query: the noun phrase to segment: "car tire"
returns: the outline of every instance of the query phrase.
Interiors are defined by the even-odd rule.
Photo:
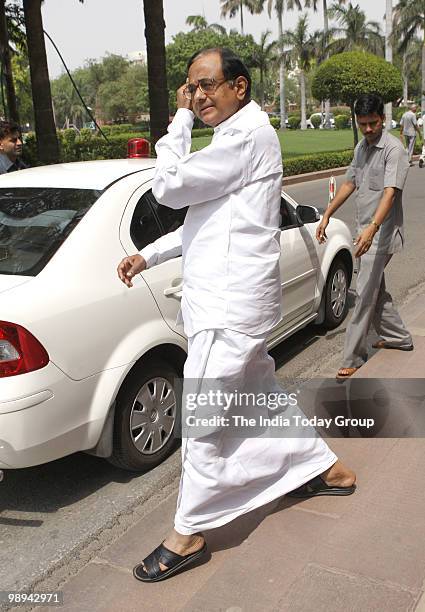
[[[164,461],[180,443],[181,419],[181,378],[176,370],[165,361],[158,360],[148,365],[142,363],[136,366],[121,387],[116,400],[112,455],[108,460],[116,466],[129,471],[142,472],[152,469]]]
[[[329,271],[323,296],[325,302],[324,307],[325,312],[324,317],[323,326],[328,329],[333,329],[339,326],[346,317],[348,310],[348,293],[350,281],[346,265],[341,258],[337,258],[332,264]]]

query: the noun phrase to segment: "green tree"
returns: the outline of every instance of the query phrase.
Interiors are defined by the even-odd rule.
[[[298,68],[301,102],[301,130],[307,130],[306,117],[306,73],[309,72],[315,55],[315,40],[308,32],[308,18],[307,14],[300,18],[294,30],[285,30],[283,37],[284,44],[291,46],[290,57],[294,66]]]
[[[394,12],[394,20],[395,30],[400,37],[400,42],[398,46],[398,51],[403,53],[407,50],[409,45],[417,35],[421,35],[422,39],[421,67],[422,79],[422,92],[421,103],[422,113],[425,113],[425,2],[422,0],[400,0],[396,6]]]
[[[165,39],[165,26],[163,4],[163,0],[144,0],[145,33],[147,49],[149,94],[150,108],[150,129],[151,141],[154,145],[160,137],[165,135],[169,121],[169,107],[167,83]]]
[[[243,10],[244,8],[248,9],[251,14],[259,14],[262,10],[262,0],[221,0],[221,16],[233,18],[238,12],[240,13],[241,29],[241,34],[244,35],[244,25]]]
[[[314,35],[316,42],[316,48],[317,50],[316,55],[319,63],[329,58],[328,44],[329,46],[329,17],[328,0],[322,0],[323,20],[323,31],[317,31]],[[330,117],[330,101],[328,98],[325,102],[325,117],[324,126],[327,130],[331,128]],[[319,0],[312,0],[312,7],[314,11],[317,11],[317,7],[319,3]],[[340,0],[339,3],[341,5],[346,3],[346,0]]]
[[[148,92],[146,67],[138,65],[129,66],[121,75],[119,79],[112,81],[106,80],[99,88],[98,96],[103,116],[106,120],[123,122],[134,121],[137,114],[143,111],[149,110],[149,99]]]
[[[20,117],[20,121],[22,125],[34,125],[34,114],[32,100],[31,82],[29,72],[29,65],[27,55],[22,53],[15,53],[12,57],[12,69],[14,77],[14,81],[18,108]]]
[[[329,46],[329,50],[332,54],[362,49],[378,55],[384,55],[385,41],[381,33],[381,29],[379,23],[372,21],[367,21],[365,13],[360,9],[359,5],[353,5],[350,1],[347,7],[343,6],[342,7],[340,2],[333,4],[328,10],[329,16],[335,19],[339,23],[340,27],[331,28],[330,33],[334,39]]]
[[[100,61],[89,60],[84,67],[73,71],[72,76],[87,105],[96,108],[96,118],[108,121],[133,121],[138,114],[149,111],[147,66],[143,64],[137,63],[132,64],[121,56],[109,54]],[[52,81],[52,93],[57,124],[61,127],[67,123],[69,119],[79,128],[87,118],[86,112],[67,74],[65,74]]]
[[[349,105],[351,110],[355,146],[358,141],[358,136],[354,110],[355,101],[361,94],[373,93],[381,96],[385,102],[394,101],[402,95],[403,87],[401,74],[396,68],[381,58],[369,53],[356,51],[352,52],[346,52],[333,56],[318,67],[313,78],[312,91],[315,98],[319,100],[329,98],[335,101],[341,101]]]
[[[201,15],[192,15],[187,17],[186,24],[193,27],[193,31],[195,32],[204,30],[209,29],[213,30],[220,34],[226,34],[226,29],[221,25],[216,23],[208,24],[205,18]]]
[[[285,129],[286,125],[285,82],[286,69],[285,66],[286,65],[285,50],[283,38],[284,30],[283,26],[284,20],[284,15],[286,10],[292,10],[295,8],[302,11],[302,5],[300,0],[261,0],[262,7],[268,6],[266,7],[270,18],[273,10],[275,11],[278,23],[278,39],[280,59],[279,72],[280,94],[280,107],[281,129]],[[305,6],[310,7],[310,0],[305,0]]]
[[[259,95],[261,107],[263,110],[265,106],[265,80],[270,69],[277,60],[276,49],[277,51],[277,45],[276,41],[268,41],[272,31],[268,30],[262,33],[260,39],[260,43],[256,46],[253,58],[255,63],[255,67],[259,70]]]
[[[20,123],[19,113],[14,82],[12,66],[12,58],[17,51],[26,54],[25,34],[21,25],[22,21],[22,9],[16,5],[6,5],[4,0],[0,0],[0,58],[2,69],[2,75],[1,86],[5,88],[7,106],[4,99],[3,101],[5,108],[5,116],[14,121]],[[2,88],[2,98],[4,97]]]
[[[12,70],[11,55],[8,26],[6,14],[5,0],[0,0],[0,53],[2,69],[5,85],[7,101],[7,111],[6,115],[12,120],[19,123],[19,116]],[[3,77],[1,85],[3,88]]]
[[[184,83],[187,76],[187,63],[189,58],[200,49],[206,47],[212,48],[222,46],[230,47],[239,55],[249,68],[255,67],[255,60],[256,44],[254,39],[251,35],[243,36],[234,31],[227,34],[220,34],[208,28],[197,31],[193,31],[186,33],[181,32],[174,36],[172,41],[167,47],[167,69],[168,81],[170,92],[170,109],[175,110],[175,104],[176,90]]]

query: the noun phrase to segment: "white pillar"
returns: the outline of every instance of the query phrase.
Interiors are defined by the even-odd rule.
[[[392,22],[393,4],[392,0],[386,0],[386,30],[385,53],[385,57],[386,61],[392,63],[393,59],[392,46],[391,42],[392,26]],[[392,118],[392,102],[386,104],[385,108],[386,120],[386,129],[387,131],[391,130]]]

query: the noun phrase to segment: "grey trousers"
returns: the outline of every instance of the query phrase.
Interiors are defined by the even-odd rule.
[[[404,135],[406,146],[408,153],[409,162],[411,161],[414,151],[415,143],[416,139],[416,135],[412,136]]]
[[[369,329],[372,323],[380,338],[396,347],[406,347],[412,345],[412,337],[406,328],[393,304],[392,298],[386,289],[384,270],[393,255],[366,253],[358,261],[359,268],[357,277],[356,300],[354,310],[346,331],[343,363],[343,367],[361,367],[367,360],[367,338]]]

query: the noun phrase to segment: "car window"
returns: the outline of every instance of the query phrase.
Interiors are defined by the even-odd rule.
[[[35,276],[40,272],[102,193],[102,191],[87,189],[44,188],[0,188],[0,274]]]
[[[288,203],[284,197],[281,197],[280,216],[279,225],[281,230],[292,228],[298,226],[298,222],[296,216],[293,206]]]
[[[157,202],[151,190],[145,193],[145,197],[152,207],[158,219],[162,230],[164,234],[174,231],[183,224],[187,211],[188,207],[176,210],[170,208],[162,205]]]
[[[150,192],[146,192],[139,200],[134,211],[130,226],[130,235],[133,242],[139,251],[160,237],[162,234],[161,228],[151,203],[149,195]]]

